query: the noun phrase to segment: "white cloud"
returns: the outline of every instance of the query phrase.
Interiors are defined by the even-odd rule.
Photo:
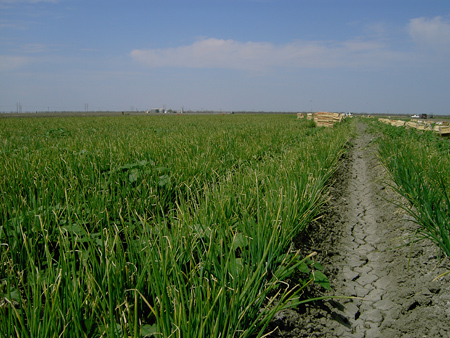
[[[21,67],[26,64],[30,63],[31,62],[30,58],[20,56],[0,55],[0,71],[10,71],[15,70]]]
[[[351,40],[342,42],[328,41],[314,41],[310,42],[300,41],[279,45],[266,42],[241,42],[233,40],[226,40],[210,38],[199,40],[190,45],[173,48],[157,49],[134,49],[130,54],[135,61],[150,67],[175,67],[198,68],[220,68],[250,70],[260,70],[275,67],[286,67],[299,68],[312,67],[323,68],[347,66],[351,67],[380,65],[392,62],[401,58],[400,54],[389,51],[383,43],[378,41]]]
[[[450,50],[450,22],[446,21],[440,16],[437,16],[433,18],[424,18],[424,17],[412,19],[410,21],[408,28],[409,33],[415,43],[424,47],[428,47],[439,50],[445,49],[446,50]]]

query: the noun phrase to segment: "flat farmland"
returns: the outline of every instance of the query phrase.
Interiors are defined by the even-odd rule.
[[[291,115],[117,115],[111,116],[73,116],[1,119],[0,128],[1,185],[0,332],[5,337],[251,337],[354,336],[359,337],[429,335],[445,337],[449,332],[448,294],[448,262],[446,247],[446,210],[447,176],[439,176],[446,164],[448,144],[424,138],[424,153],[438,148],[439,160],[420,164],[436,168],[436,185],[427,176],[415,181],[430,182],[436,200],[422,211],[415,202],[420,196],[402,188],[411,184],[398,179],[395,168],[412,166],[405,157],[399,165],[390,154],[400,142],[391,139],[381,125],[356,119],[347,119],[331,128],[317,128],[314,123]],[[427,210],[440,210],[436,219],[429,221]],[[416,322],[418,317],[425,318],[431,325]],[[432,226],[425,227],[430,222],[440,230],[440,236]],[[408,152],[399,147],[398,154]],[[428,190],[418,184],[419,191]]]
[[[318,215],[326,197],[326,183],[333,173],[349,139],[349,123],[334,129],[318,129],[309,121],[297,121],[295,116],[178,116],[131,116],[39,118],[6,119],[2,121],[1,177],[2,235],[1,277],[2,281],[1,331],[3,336],[150,336],[248,336],[261,334],[278,309],[304,302],[300,292],[313,282],[330,288],[321,266],[313,260],[314,253],[301,253],[293,247],[293,239]],[[298,283],[288,287],[285,280],[295,274]]]

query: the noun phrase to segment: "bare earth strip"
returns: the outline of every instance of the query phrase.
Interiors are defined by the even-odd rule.
[[[358,124],[358,135],[353,141],[354,147],[340,169],[336,184],[332,192],[329,210],[320,221],[310,231],[312,239],[308,249],[317,251],[330,276],[334,295],[354,296],[358,298],[314,303],[299,309],[282,311],[276,315],[271,328],[279,327],[270,337],[450,337],[450,280],[449,276],[433,282],[434,277],[450,269],[449,258],[439,259],[437,249],[428,241],[421,241],[410,246],[402,246],[406,241],[404,236],[412,234],[417,227],[392,201],[403,202],[386,184],[386,175],[376,156],[376,148],[372,141],[374,137],[366,132],[364,124]],[[316,241],[314,231],[318,234]]]

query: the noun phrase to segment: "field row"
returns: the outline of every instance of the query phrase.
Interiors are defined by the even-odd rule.
[[[328,288],[328,281],[313,256],[294,250],[293,239],[318,215],[326,197],[326,185],[339,162],[351,134],[351,122],[344,122],[331,129],[315,127],[313,122],[280,115],[228,116],[141,116],[34,119],[8,119],[0,126],[0,215],[1,219],[0,238],[2,248],[0,260],[0,335],[23,337],[74,336],[107,337],[250,337],[263,335],[264,329],[277,310],[306,301],[301,295],[302,289],[314,282]],[[288,280],[297,282],[289,286]]]
[[[435,134],[430,131],[422,131],[414,129],[406,129],[374,122],[377,131],[382,133],[378,139],[380,159],[390,174],[394,189],[409,201],[410,205],[405,209],[420,226],[418,233],[413,236],[412,241],[422,238],[428,238],[438,246],[444,254],[450,257],[450,170],[450,141]]]

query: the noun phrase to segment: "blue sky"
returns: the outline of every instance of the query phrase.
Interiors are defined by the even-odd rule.
[[[450,0],[150,0],[0,0],[0,111],[16,111],[19,103],[22,111],[84,110],[87,103],[89,110],[145,110],[156,107],[199,110],[298,111],[346,111],[376,113],[421,113],[450,114]]]

